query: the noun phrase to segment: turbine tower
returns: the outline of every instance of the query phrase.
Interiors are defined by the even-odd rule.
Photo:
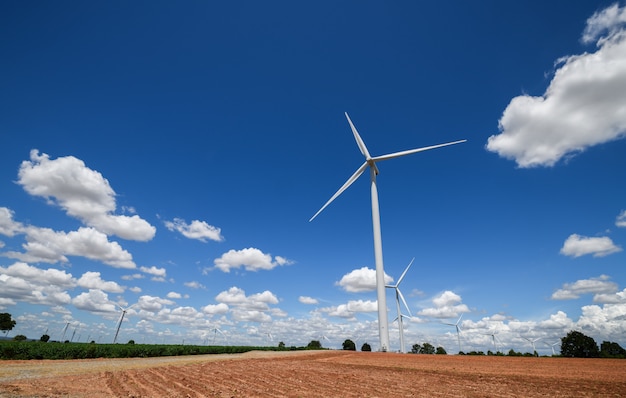
[[[460,333],[460,329],[459,324],[462,318],[463,314],[461,314],[461,315],[457,321],[457,322],[453,324],[451,323],[444,323],[445,325],[454,326],[455,326],[456,329],[458,342],[459,352],[461,352]]]
[[[113,340],[113,344],[115,344],[118,336],[119,331],[125,315],[127,311],[135,305],[137,304],[134,304],[126,308],[123,307],[117,304],[116,304],[122,311],[117,327],[115,335]]]
[[[380,350],[387,351],[389,347],[389,337],[387,312],[385,291],[384,272],[380,218],[377,186],[376,183],[376,176],[379,172],[376,163],[381,161],[429,150],[464,142],[467,140],[462,140],[431,146],[408,150],[375,157],[371,157],[368,150],[348,115],[346,111],[345,115],[352,131],[357,144],[363,156],[365,157],[365,161],[357,170],[346,182],[309,221],[311,221],[319,214],[336,198],[364,173],[365,169],[369,167],[370,171],[370,184],[372,211],[372,217],[376,274],[376,280]]]
[[[403,317],[406,317],[401,312],[400,299],[403,303],[408,312],[410,318],[412,315],[410,309],[406,302],[402,293],[399,288],[399,286],[410,267],[416,258],[413,258],[404,271],[400,277],[395,285],[386,285],[387,288],[393,288],[395,291],[397,309],[398,317],[397,317],[399,329],[400,343],[400,349],[402,353],[406,353],[405,346],[403,331]]]

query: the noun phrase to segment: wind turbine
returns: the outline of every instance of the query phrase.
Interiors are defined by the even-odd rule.
[[[65,341],[64,340],[65,334],[70,323],[71,322],[66,322],[65,327],[63,329],[62,333],[61,342]]]
[[[541,339],[541,337],[533,339],[528,338],[524,337],[523,338],[531,343],[533,350],[533,355],[538,355],[536,350],[535,343]]]
[[[558,341],[555,341],[557,342],[551,344],[546,342],[543,342],[547,345],[551,347],[552,351],[552,355],[555,356],[556,356],[555,348],[554,347],[562,342]]]
[[[113,340],[113,344],[115,344],[117,339],[120,328],[124,318],[127,311],[137,304],[137,303],[125,308],[123,307],[118,304],[116,304],[122,311],[120,318],[118,322],[116,332]]]
[[[214,345],[215,343],[216,336],[218,332],[223,336],[225,341],[226,341],[226,335],[218,328],[216,327],[211,330],[214,331],[214,336],[212,344]]]
[[[497,335],[498,331],[499,330],[495,329],[490,333],[487,333],[488,336],[491,336],[493,341],[495,353],[497,354],[498,352],[497,346],[497,342],[500,342],[501,345],[501,343],[499,339],[496,335]]]
[[[444,323],[445,325],[454,326],[456,329],[458,342],[459,352],[461,352],[460,335],[460,329],[459,324],[462,318],[463,314],[461,314],[461,315],[457,321],[457,322],[453,324],[451,323]]]
[[[464,142],[467,140],[461,140],[437,145],[402,151],[375,157],[371,157],[368,150],[348,115],[346,111],[345,115],[352,131],[357,144],[362,154],[366,160],[349,179],[344,184],[322,207],[309,221],[310,222],[319,214],[335,199],[363,174],[368,166],[370,170],[370,184],[372,211],[372,219],[375,257],[378,318],[379,335],[381,351],[386,351],[389,347],[389,339],[388,322],[386,302],[382,245],[378,193],[376,182],[376,177],[379,173],[376,163],[381,161],[429,150]]]
[[[399,288],[399,286],[410,267],[416,258],[413,258],[404,271],[400,277],[395,285],[386,285],[386,288],[394,288],[395,292],[398,316],[397,317],[399,329],[400,343],[400,349],[402,353],[406,353],[405,346],[403,331],[403,317],[407,317],[401,313],[400,299],[402,301],[409,314],[409,319],[412,315],[410,309],[406,302],[402,293]]]

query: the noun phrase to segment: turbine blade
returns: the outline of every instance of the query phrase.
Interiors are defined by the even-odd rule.
[[[335,199],[344,191],[355,181],[356,181],[365,170],[369,164],[365,161],[359,168],[329,200],[322,207],[309,221],[310,223],[318,215]]]
[[[396,285],[399,285],[403,279],[405,275],[411,266],[415,259],[415,256],[408,265],[400,277]]]
[[[354,137],[361,152],[365,157],[367,161],[368,160],[372,158],[371,157],[362,139],[361,138],[347,113],[345,111],[345,115],[349,123],[353,133]]]
[[[372,158],[372,160],[376,162],[379,161],[386,160],[407,155],[420,152],[434,149],[461,143],[468,141],[466,140],[460,140],[452,142],[430,146],[419,148],[403,151],[393,153],[379,156]]]
[[[406,301],[402,293],[398,287],[397,291],[399,296],[403,303],[409,314],[410,315],[412,316],[409,306],[408,306]]]

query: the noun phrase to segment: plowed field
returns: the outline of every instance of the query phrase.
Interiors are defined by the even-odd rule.
[[[139,359],[107,359],[64,361],[0,361],[0,397],[261,397],[577,397],[626,397],[626,360],[592,359],[420,355],[385,353],[370,353],[335,351],[277,353],[257,352],[238,355],[217,355]]]

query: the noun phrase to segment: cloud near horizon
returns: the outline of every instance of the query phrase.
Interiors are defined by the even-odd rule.
[[[541,96],[524,95],[513,98],[505,110],[499,122],[500,133],[489,137],[486,149],[506,158],[515,160],[518,166],[524,168],[555,165],[559,160],[572,156],[590,147],[625,137],[626,131],[626,41],[626,9],[614,5],[589,17],[582,39],[585,44],[596,40],[597,52],[563,57],[556,62],[557,69],[545,93]]]

